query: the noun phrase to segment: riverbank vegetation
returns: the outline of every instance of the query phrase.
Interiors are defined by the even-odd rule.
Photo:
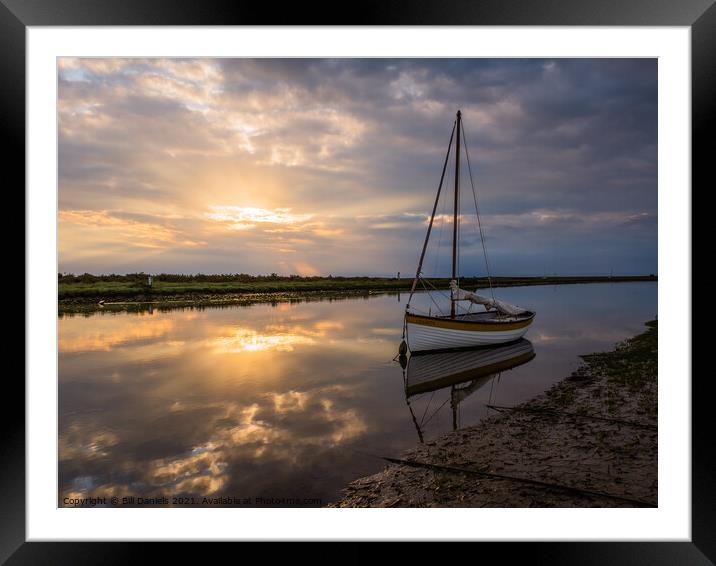
[[[324,276],[304,277],[297,275],[281,276],[276,274],[264,275],[231,274],[205,275],[160,274],[151,276],[151,285],[147,273],[96,275],[86,273],[81,275],[69,274],[58,274],[58,299],[62,302],[68,300],[72,302],[94,302],[111,300],[160,301],[169,297],[190,299],[192,295],[212,295],[270,293],[297,293],[375,291],[408,291],[412,284],[412,278],[384,277],[360,277]],[[655,275],[640,276],[561,276],[539,277],[492,277],[493,287],[636,281],[656,281]],[[490,285],[486,277],[463,277],[460,284],[466,288],[485,288]],[[425,284],[447,289],[449,278],[427,279]]]

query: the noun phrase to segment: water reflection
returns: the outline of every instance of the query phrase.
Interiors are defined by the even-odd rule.
[[[448,402],[452,417],[452,429],[456,431],[459,427],[459,404],[484,386],[490,382],[491,388],[489,401],[491,402],[495,380],[499,381],[504,372],[528,363],[535,357],[534,347],[530,341],[522,339],[514,343],[494,347],[448,352],[413,355],[408,359],[400,358],[403,375],[406,402],[419,437],[420,442],[424,442],[423,429]],[[410,399],[427,393],[432,393],[419,420],[413,407],[415,399]],[[449,389],[449,398],[431,410],[434,393],[444,389]]]
[[[465,365],[466,374],[454,379],[445,367],[457,367],[457,362],[439,363],[442,373],[419,371],[431,358],[412,358],[404,383],[401,366],[392,361],[400,338],[405,295],[398,302],[395,295],[343,300],[259,304],[250,306],[93,314],[89,316],[62,316],[59,321],[59,505],[65,497],[112,496],[214,496],[315,499],[325,503],[336,498],[349,481],[380,470],[383,463],[364,454],[398,455],[415,444],[415,427],[405,411],[406,391],[418,422],[422,418],[427,400],[445,407],[420,427],[426,441],[463,424],[475,424],[486,414],[485,403],[513,404],[531,398],[576,368],[580,354],[610,348],[614,342],[636,333],[656,313],[656,283],[602,286],[596,285],[504,289],[505,300],[538,308],[541,316],[528,336],[538,354],[532,361],[512,368],[500,385],[500,368],[480,369],[474,359]],[[443,388],[412,394],[431,383]]]

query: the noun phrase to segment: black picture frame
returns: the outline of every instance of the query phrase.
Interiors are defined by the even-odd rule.
[[[223,0],[0,0],[0,122],[6,142],[4,178],[15,180],[15,186],[25,186],[25,39],[27,26],[108,25],[483,25],[618,26],[687,26],[691,27],[692,83],[692,181],[705,185],[711,156],[709,140],[716,114],[716,0],[486,0],[421,0],[366,0],[353,6],[292,3],[281,5]],[[479,549],[479,559],[511,562],[517,559],[553,564],[709,564],[716,560],[716,492],[713,487],[716,468],[710,435],[711,413],[710,379],[692,382],[692,542],[483,543]],[[120,563],[136,556],[167,561],[180,552],[187,559],[187,545],[132,543],[53,543],[25,542],[25,426],[24,409],[25,387],[15,362],[6,362],[5,397],[21,410],[3,412],[0,494],[0,560],[9,564]],[[406,559],[411,551],[384,543],[378,550],[374,543],[355,543],[320,554],[337,561],[362,562],[378,557]],[[292,545],[274,545],[270,552],[272,560],[292,557],[297,551]],[[671,378],[691,379],[690,374]]]

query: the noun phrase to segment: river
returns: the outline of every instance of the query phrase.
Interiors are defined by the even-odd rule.
[[[644,322],[657,316],[657,283],[628,283],[517,287],[496,290],[500,298],[538,312],[526,337],[535,356],[521,357],[518,365],[465,382],[406,396],[407,371],[394,359],[400,341],[406,294],[376,295],[350,299],[124,313],[97,312],[89,315],[62,315],[59,320],[59,506],[70,505],[72,498],[117,497],[120,505],[320,506],[337,499],[348,481],[379,471],[385,465],[376,455],[396,456],[422,440],[428,441],[455,428],[473,425],[491,411],[485,404],[510,405],[528,400],[571,373],[580,363],[579,355],[612,348],[615,343],[642,331]],[[423,294],[413,299],[416,305],[428,308]],[[465,388],[457,398],[455,388]]]

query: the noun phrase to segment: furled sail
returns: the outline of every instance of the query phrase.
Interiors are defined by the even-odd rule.
[[[495,309],[502,314],[518,315],[527,312],[525,309],[502,301],[481,296],[471,292],[465,291],[459,288],[455,280],[451,280],[450,285],[453,298],[459,301],[469,301],[475,304],[482,304],[486,310]]]

